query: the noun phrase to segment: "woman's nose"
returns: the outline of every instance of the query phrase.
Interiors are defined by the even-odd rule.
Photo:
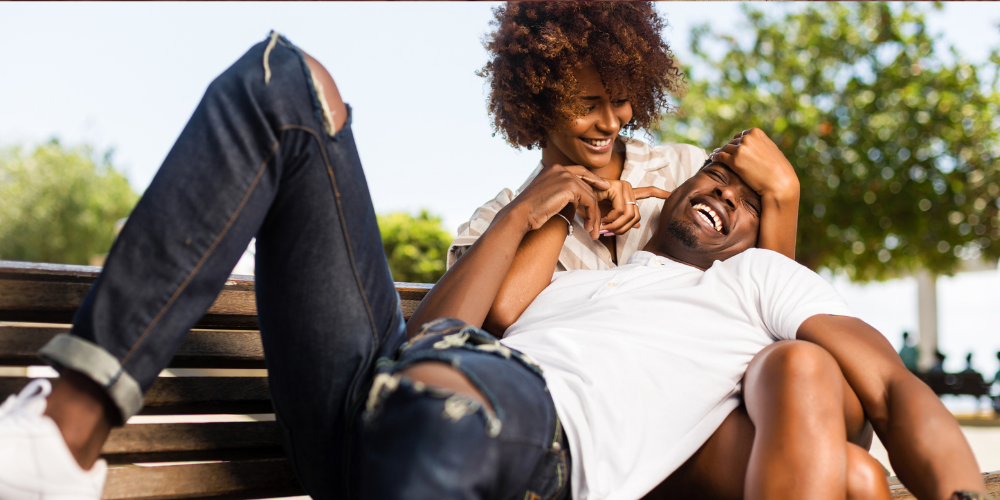
[[[619,131],[621,124],[618,118],[615,114],[609,102],[604,105],[601,106],[599,119],[597,123],[597,127],[604,132],[615,134]]]

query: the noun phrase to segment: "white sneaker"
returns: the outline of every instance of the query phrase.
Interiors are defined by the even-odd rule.
[[[11,395],[0,407],[0,500],[100,500],[107,471],[106,462],[101,458],[88,472],[82,469],[70,452],[59,429],[49,417],[43,415],[46,405],[46,398],[51,391],[51,385],[47,379],[36,379],[29,383],[17,396]]]

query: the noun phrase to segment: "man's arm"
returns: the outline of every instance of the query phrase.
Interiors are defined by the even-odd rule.
[[[709,155],[711,160],[720,162],[732,168],[749,186],[760,194],[762,203],[762,212],[757,247],[778,252],[794,260],[795,252],[800,189],[799,181],[792,166],[771,139],[761,129],[753,128],[735,136],[730,143]]]
[[[857,318],[828,315],[817,315],[809,318],[798,329],[797,338],[818,344],[832,354],[840,366],[847,380],[858,396],[877,434],[889,453],[890,460],[900,479],[917,498],[932,500],[948,499],[957,490],[976,491],[985,495],[986,489],[973,454],[955,419],[930,389],[906,369],[892,347],[878,331]]]
[[[497,214],[492,225],[438,282],[422,301],[409,320],[407,327],[408,335],[414,336],[422,324],[440,317],[453,317],[478,326],[482,325],[510,269],[515,255],[526,234],[544,226],[549,219],[569,205],[577,207],[585,215],[585,226],[593,238],[597,237],[600,215],[594,190],[582,180],[558,165],[543,171],[528,188]],[[560,217],[557,222],[565,224]],[[551,278],[551,267],[547,277]]]

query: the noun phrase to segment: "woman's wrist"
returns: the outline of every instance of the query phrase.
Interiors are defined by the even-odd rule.
[[[523,238],[531,229],[527,216],[526,211],[521,204],[511,203],[501,209],[494,218],[490,227],[491,231],[495,226],[499,232],[503,232],[512,237]]]

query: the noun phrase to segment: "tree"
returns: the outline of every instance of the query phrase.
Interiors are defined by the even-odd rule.
[[[56,139],[35,148],[30,154],[17,146],[0,149],[0,259],[87,265],[92,257],[106,253],[113,242],[115,222],[130,213],[138,198],[125,177],[110,164],[110,152],[100,160],[95,160],[92,149],[88,146],[64,147]]]
[[[842,270],[853,280],[888,279],[923,268],[935,273],[953,273],[963,258],[1000,258],[1000,119],[997,52],[983,65],[969,64],[953,48],[949,59],[937,53],[924,21],[926,9],[909,4],[859,3],[842,4],[829,2],[794,7],[773,19],[749,6],[743,9],[752,31],[751,43],[741,45],[735,38],[711,33],[706,25],[693,30],[692,49],[696,58],[711,74],[691,82],[689,93],[679,102],[682,113],[666,118],[659,137],[664,141],[696,143],[710,150],[727,143],[738,131],[755,126],[766,131],[795,166],[802,185],[797,260],[811,268]],[[726,53],[714,61],[705,50],[708,43],[722,43]]]
[[[378,223],[383,241],[384,248],[394,281],[426,283],[434,283],[445,273],[447,252],[453,238],[448,232],[442,229],[440,218],[429,214],[426,210],[422,210],[418,216],[400,212],[378,216]]]

